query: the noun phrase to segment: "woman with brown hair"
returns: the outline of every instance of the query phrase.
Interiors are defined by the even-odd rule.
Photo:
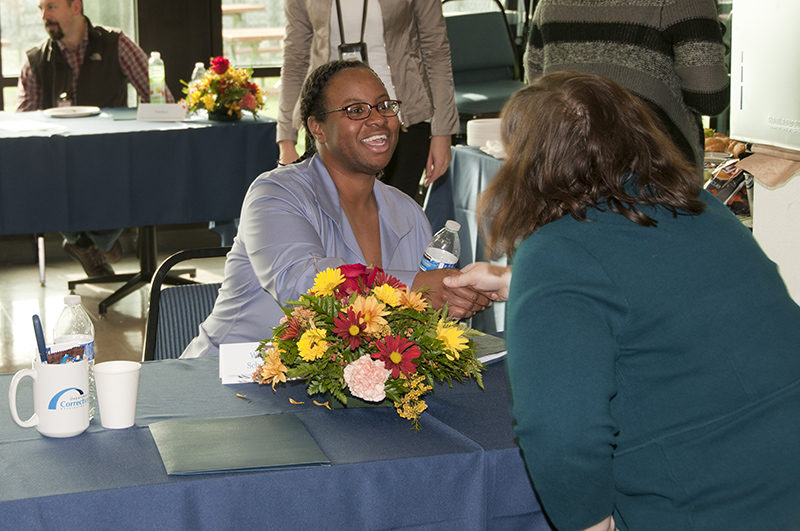
[[[527,466],[546,513],[558,530],[703,530],[800,529],[800,308],[792,301],[775,266],[760,249],[748,230],[716,199],[697,185],[692,167],[644,104],[610,79],[560,71],[541,78],[512,97],[503,112],[503,136],[508,159],[481,200],[480,213],[488,228],[489,248],[513,255],[514,269],[507,309],[507,365],[513,394],[515,427]]]

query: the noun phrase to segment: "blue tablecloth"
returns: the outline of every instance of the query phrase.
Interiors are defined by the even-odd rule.
[[[126,118],[136,116],[126,109],[109,109],[96,116],[68,119],[48,118],[42,111],[14,114],[0,113],[0,234],[57,232],[201,222],[238,218],[245,192],[255,176],[276,166],[275,120],[263,117],[256,121],[246,114],[241,121],[221,123],[198,118],[183,122],[140,122]]]
[[[379,529],[448,530],[550,530],[534,494],[512,431],[504,363],[489,366],[485,375],[485,392],[472,383],[437,388],[422,419],[422,431],[414,433],[392,408],[329,410],[314,405],[299,382],[273,392],[270,387],[248,384],[221,386],[216,357],[191,360],[166,360],[142,364],[136,426],[126,430],[104,430],[95,418],[87,432],[71,439],[49,439],[13,423],[4,399],[0,416],[0,527],[11,529],[322,529],[375,530]],[[260,415],[296,412],[333,466],[290,470],[192,476],[167,476],[147,425],[167,419]],[[30,385],[19,390],[20,417],[32,414]],[[0,375],[0,393],[5,399],[12,375]],[[289,398],[306,402],[301,405],[290,404]]]
[[[434,183],[426,208],[426,212],[434,232],[442,228],[449,218],[461,223],[459,234],[461,245],[460,268],[476,261],[486,261],[485,243],[479,234],[476,216],[478,195],[486,189],[503,162],[473,147],[465,146],[453,146],[452,151],[452,159],[448,171]],[[493,307],[472,317],[471,327],[487,333],[504,332],[505,303],[495,303]],[[490,262],[500,265],[507,265],[505,256]]]

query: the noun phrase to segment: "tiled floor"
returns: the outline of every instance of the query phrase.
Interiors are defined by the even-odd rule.
[[[31,318],[35,313],[40,316],[47,340],[52,339],[52,329],[63,306],[63,296],[68,294],[67,281],[85,277],[81,266],[66,255],[60,247],[60,235],[46,234],[46,286],[40,286],[33,236],[0,238],[0,373],[11,373],[29,366],[36,351],[36,344]],[[79,285],[76,289],[95,324],[95,338],[97,361],[118,360],[141,360],[147,304],[147,287],[142,288],[111,306],[105,318],[99,318],[98,303],[123,284]],[[159,262],[180,249],[219,245],[219,236],[201,225],[158,228]],[[187,263],[188,267],[197,267],[198,280],[204,282],[218,282],[222,279],[223,257]],[[135,231],[125,231],[122,239],[125,255],[121,262],[113,266],[116,272],[136,272],[138,265],[135,251]]]

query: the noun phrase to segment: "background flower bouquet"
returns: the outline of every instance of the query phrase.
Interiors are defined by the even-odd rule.
[[[242,110],[251,112],[255,118],[258,111],[264,107],[264,98],[260,87],[249,79],[252,73],[252,69],[233,68],[227,59],[220,57],[211,58],[210,67],[202,79],[187,86],[183,91],[186,95],[185,104],[187,109],[191,112],[196,112],[200,110],[208,110],[209,117],[218,116],[227,116],[233,119],[241,118]]]
[[[446,319],[446,310],[433,310],[419,293],[413,291],[379,268],[367,268],[359,263],[321,271],[316,277],[313,287],[285,310],[286,315],[271,337],[258,346],[265,363],[253,376],[258,383],[276,385],[290,378],[306,379],[308,395],[328,393],[346,405],[350,395],[368,402],[391,401],[401,417],[412,421],[414,429],[419,429],[419,417],[427,407],[423,399],[437,380],[449,383],[473,377],[482,389],[482,364],[475,358],[475,348],[468,329]]]

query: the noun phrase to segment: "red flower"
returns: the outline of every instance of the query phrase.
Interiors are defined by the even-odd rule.
[[[228,69],[230,65],[229,61],[222,57],[216,57],[211,59],[211,64],[210,68],[218,75],[223,75]]]
[[[362,335],[367,325],[362,322],[359,315],[354,312],[352,308],[348,308],[346,316],[343,312],[339,312],[338,317],[334,319],[335,328],[333,330],[337,336],[347,342],[350,349],[354,350],[360,346],[363,339]]]
[[[346,264],[338,267],[338,268],[345,278],[356,277],[365,273],[367,269],[365,265],[361,264]]]
[[[378,286],[382,285],[387,284],[396,289],[405,290],[407,286],[401,282],[397,278],[390,275],[385,272],[379,268],[375,268],[376,270],[376,274],[374,280],[374,286]]]
[[[281,340],[292,340],[297,338],[301,335],[302,331],[302,326],[296,317],[291,317],[287,323],[285,328],[280,336]]]
[[[369,268],[362,264],[349,264],[343,265],[338,268],[346,280],[337,287],[337,294],[341,297],[349,297],[354,293],[365,294],[374,287],[379,285],[388,284],[398,289],[406,289],[405,285],[401,283],[398,279],[385,273],[382,269],[377,267]]]
[[[375,344],[379,352],[372,354],[372,357],[384,361],[385,368],[392,371],[392,377],[397,379],[401,371],[407,376],[416,372],[416,365],[411,361],[420,357],[421,353],[416,344],[402,337],[387,336],[383,341],[377,341]]]
[[[364,293],[365,283],[367,276],[367,268],[362,264],[350,264],[343,265],[338,268],[346,280],[337,287],[337,293],[341,296],[348,297],[354,293]]]

